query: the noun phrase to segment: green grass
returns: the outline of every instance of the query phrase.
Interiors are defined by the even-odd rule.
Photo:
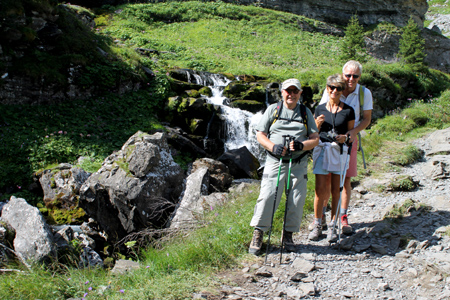
[[[299,72],[322,67],[337,66],[338,44],[339,39],[334,36],[308,32],[300,30],[299,23],[304,22],[314,26],[315,21],[291,14],[278,12],[250,6],[240,6],[219,2],[173,2],[153,4],[125,5],[121,7],[122,11],[111,19],[106,26],[101,26],[101,33],[119,39],[128,47],[141,47],[159,50],[158,65],[165,68],[178,67],[216,72],[225,71],[234,74],[256,74],[273,78],[283,78],[299,76]]]

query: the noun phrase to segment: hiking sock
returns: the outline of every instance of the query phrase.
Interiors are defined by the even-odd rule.
[[[324,206],[322,210],[322,215],[325,215],[326,213],[326,206]]]
[[[322,223],[322,218],[315,218],[315,224],[321,225]]]
[[[340,210],[340,214],[341,216],[346,215],[347,215],[347,213],[348,209],[345,209],[341,208]]]

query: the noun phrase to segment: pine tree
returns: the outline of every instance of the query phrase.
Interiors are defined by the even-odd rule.
[[[341,61],[356,60],[362,62],[366,61],[366,55],[364,39],[364,34],[363,27],[359,23],[358,17],[355,15],[351,17],[345,31],[345,36],[341,42],[340,47],[341,51],[340,56]]]
[[[421,32],[414,20],[410,18],[407,25],[403,28],[403,32],[400,40],[398,56],[401,61],[409,65],[415,69],[423,69],[425,66],[424,59],[426,55],[424,51],[425,40],[421,37]]]

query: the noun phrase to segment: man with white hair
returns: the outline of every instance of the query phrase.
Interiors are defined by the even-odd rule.
[[[348,208],[351,196],[351,177],[357,176],[357,157],[358,133],[365,129],[371,122],[373,103],[372,94],[370,90],[359,85],[359,81],[362,73],[362,66],[358,61],[350,60],[343,67],[342,72],[347,84],[347,86],[342,95],[340,100],[353,108],[355,113],[355,127],[346,134],[350,134],[350,142],[353,142],[353,145],[350,157],[349,167],[347,171],[342,194],[342,198],[340,212],[342,231],[345,234],[351,234],[353,231],[352,227],[348,224]],[[329,197],[327,197],[323,207],[322,222],[322,226],[326,227],[325,216],[326,204],[327,204]],[[323,96],[319,104],[327,103],[329,100],[328,92],[327,94],[325,90]],[[362,112],[361,110],[360,95],[362,96],[363,101]],[[310,231],[314,229],[314,223],[309,226]]]
[[[288,251],[294,251],[295,247],[292,237],[293,232],[299,232],[306,195],[307,185],[307,166],[308,162],[307,151],[312,149],[319,143],[319,135],[312,112],[299,101],[302,91],[300,81],[293,78],[282,82],[281,91],[283,101],[270,105],[266,110],[256,128],[256,135],[258,142],[267,150],[267,156],[264,168],[259,196],[256,203],[253,216],[250,225],[254,227],[253,237],[249,249],[249,253],[256,255],[260,254],[263,238],[263,233],[271,229],[273,214],[280,202],[283,190],[289,186],[290,190],[286,204],[285,224],[283,234],[284,248]],[[290,168],[290,183],[287,182]],[[286,136],[292,137],[290,141],[286,140]],[[289,168],[290,160],[292,160],[292,164]]]

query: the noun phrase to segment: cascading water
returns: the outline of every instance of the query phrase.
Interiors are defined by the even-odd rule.
[[[209,74],[208,78],[204,78],[197,74],[192,74],[195,80],[192,80],[191,75],[188,74],[188,79],[198,84],[210,87],[213,96],[206,98],[209,103],[220,106],[222,115],[225,120],[225,126],[224,133],[225,139],[224,143],[225,151],[236,149],[245,146],[260,162],[264,162],[265,154],[264,150],[259,144],[256,139],[256,133],[255,128],[263,113],[254,114],[250,112],[228,106],[226,102],[227,98],[222,95],[225,88],[231,81],[225,77],[217,74]]]

